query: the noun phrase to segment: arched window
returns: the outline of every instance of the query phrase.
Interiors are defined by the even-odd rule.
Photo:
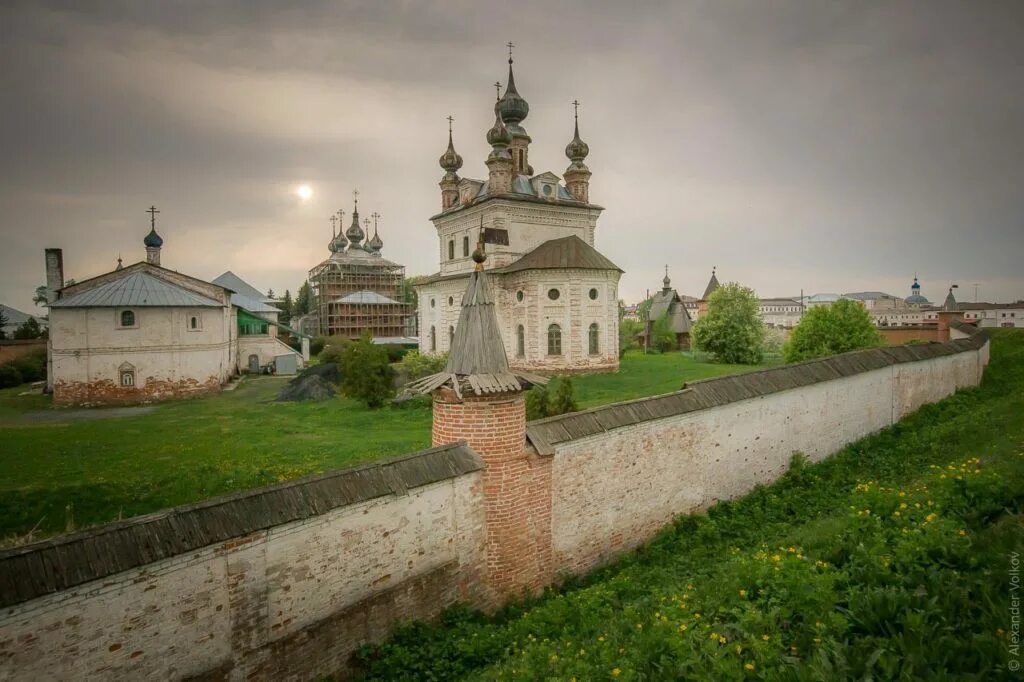
[[[454,326],[450,326],[449,329],[449,348],[451,348],[454,338]]]
[[[133,311],[129,310],[123,310],[120,315],[121,327],[135,327],[135,315]]]
[[[516,331],[516,355],[522,358],[525,354],[525,331],[523,325],[518,325]]]
[[[469,256],[469,236],[464,236],[462,241],[463,251],[463,256]]]
[[[436,351],[436,328],[433,326],[431,326],[430,331],[430,351]]]
[[[135,367],[126,361],[119,366],[119,382],[121,387],[134,387],[136,383],[135,380]]]
[[[199,328],[198,327],[198,318],[195,316],[191,316],[190,321],[190,328],[194,330]]]
[[[455,258],[455,243],[453,239],[448,242],[448,259],[451,260]]]
[[[548,355],[562,355],[561,332],[560,328],[558,324],[553,324],[548,327]]]
[[[592,323],[589,327],[588,337],[589,345],[589,354],[594,355],[599,354],[599,328],[597,323]]]

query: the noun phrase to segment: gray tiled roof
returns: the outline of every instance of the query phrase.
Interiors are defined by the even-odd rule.
[[[331,303],[358,304],[394,304],[399,305],[400,303],[388,297],[372,291],[365,290],[356,292],[335,300]]]
[[[575,235],[556,239],[548,240],[509,265],[493,270],[498,273],[508,273],[526,270],[573,268],[599,270],[615,270],[622,272],[620,268],[583,240]]]
[[[96,307],[221,307],[220,303],[144,272],[137,271],[80,293],[74,293],[55,302],[50,306],[56,308]]]

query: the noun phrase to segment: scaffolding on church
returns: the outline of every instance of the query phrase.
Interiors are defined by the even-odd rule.
[[[367,331],[374,337],[391,338],[409,336],[412,306],[404,301],[406,288],[404,267],[380,257],[358,252],[336,253],[309,271],[309,280],[320,334],[355,339]]]

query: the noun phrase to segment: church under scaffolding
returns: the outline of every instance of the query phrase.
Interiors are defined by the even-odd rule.
[[[359,223],[358,204],[355,205],[349,230],[334,235],[328,246],[331,253],[330,257],[310,270],[309,279],[319,335],[358,339],[366,330],[377,340],[394,339],[415,335],[412,306],[404,302],[405,276],[404,267],[383,258],[380,252],[383,246],[375,225],[373,237],[362,243],[366,235]]]

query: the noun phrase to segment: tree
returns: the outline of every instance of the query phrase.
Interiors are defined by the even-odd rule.
[[[811,307],[793,330],[783,349],[784,358],[788,362],[792,362],[827,356],[863,348],[870,348],[884,345],[884,340],[865,307],[855,300],[841,299],[831,304]]]
[[[36,306],[45,305],[47,304],[47,285],[41,285],[36,288],[33,297],[33,302]]]
[[[299,289],[296,298],[293,313],[294,316],[300,316],[310,313],[312,309],[312,296],[310,287],[308,281],[302,284]]]
[[[648,297],[637,306],[637,315],[639,320],[643,322],[647,322],[650,309],[653,302],[652,298]]]
[[[671,321],[667,312],[651,325],[651,333],[650,346],[662,353],[674,351],[678,349],[678,338],[671,325]]]
[[[550,398],[546,385],[535,385],[527,392],[525,401],[526,417],[529,420],[541,419],[550,415]]]
[[[762,359],[765,330],[759,316],[760,303],[753,290],[735,283],[727,283],[713,292],[709,298],[707,312],[699,318],[691,331],[696,349],[712,354],[718,362],[738,364],[758,364]]]
[[[563,376],[558,379],[558,383],[555,389],[555,395],[550,407],[550,414],[553,415],[570,413],[579,410],[574,395],[574,388],[570,377]]]
[[[418,310],[418,297],[414,286],[428,278],[428,275],[417,275],[408,277],[404,280],[401,298],[401,302],[411,305],[412,312]]]
[[[14,339],[24,340],[37,339],[42,336],[42,331],[38,322],[35,318],[29,317],[21,326],[16,329],[13,335]]]
[[[272,288],[269,288],[267,294],[267,298],[272,299],[276,298],[275,297],[274,292]]]
[[[0,307],[0,340],[4,340],[7,338],[6,333],[4,329],[8,323],[9,319],[4,313],[3,309]]]
[[[639,321],[630,319],[622,319],[619,324],[619,355],[620,359],[624,355],[626,351],[636,346],[636,336],[643,330],[643,326]]]
[[[393,370],[389,364],[386,350],[373,344],[369,332],[364,332],[360,340],[346,345],[342,351],[339,365],[342,375],[342,389],[347,395],[364,403],[367,407],[378,408],[394,395],[393,380]]]
[[[294,303],[290,291],[286,289],[281,305],[281,312],[279,316],[279,320],[281,324],[288,325],[291,320]]]

